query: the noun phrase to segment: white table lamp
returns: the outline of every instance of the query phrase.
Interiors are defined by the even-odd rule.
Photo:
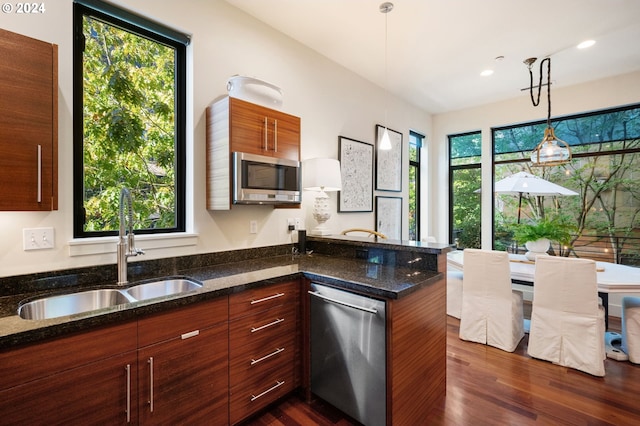
[[[340,191],[342,186],[341,181],[340,161],[334,159],[320,158],[314,158],[303,161],[303,188],[306,190],[319,192],[314,202],[313,217],[318,223],[317,227],[308,233],[311,235],[332,235],[326,225],[327,220],[331,217],[331,210],[329,204],[329,197],[326,192],[331,192]]]

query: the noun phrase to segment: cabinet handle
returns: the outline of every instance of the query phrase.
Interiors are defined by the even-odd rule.
[[[277,126],[278,122],[276,118],[274,121],[274,152],[277,152],[278,150],[278,133]]]
[[[42,202],[42,147],[41,145],[37,145],[37,202],[40,203]]]
[[[127,423],[130,423],[131,417],[130,411],[131,409],[131,368],[130,364],[127,364],[125,368],[126,374],[126,417]]]
[[[256,328],[257,327],[252,327],[251,329],[251,333],[253,333],[261,330],[278,324],[284,321],[284,318],[280,319],[278,319],[272,322],[261,326]]]
[[[264,150],[267,151],[268,151],[268,119],[266,116],[264,119]]]
[[[286,382],[284,381],[276,381],[276,385],[275,385],[261,393],[257,395],[253,395],[253,393],[251,397],[251,402],[252,402],[260,398],[270,392],[276,389],[281,386]]]
[[[150,412],[154,412],[154,362],[153,357],[149,357],[148,361],[150,374],[150,398],[148,402],[150,406]]]
[[[260,358],[256,359],[252,359],[250,365],[252,366],[278,354],[284,351],[284,348],[277,348],[275,351]]]
[[[189,338],[194,337],[199,335],[199,330],[195,330],[190,332],[189,332],[181,335],[181,339],[184,340]]]
[[[254,300],[252,299],[250,303],[252,305],[266,301],[281,297],[285,295],[285,293],[277,293],[277,294],[256,300]]]

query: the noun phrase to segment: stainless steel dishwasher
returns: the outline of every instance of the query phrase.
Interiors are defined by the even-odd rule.
[[[369,426],[386,425],[386,367],[385,302],[312,282],[310,294],[311,364],[311,392],[365,425]]]

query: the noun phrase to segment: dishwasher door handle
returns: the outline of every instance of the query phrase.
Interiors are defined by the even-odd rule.
[[[325,296],[317,292],[312,291],[308,291],[309,294],[324,300],[344,306],[362,311],[376,315],[379,312],[375,309],[358,306],[350,303],[335,299]]]

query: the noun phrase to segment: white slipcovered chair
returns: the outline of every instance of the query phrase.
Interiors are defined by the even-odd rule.
[[[464,249],[462,300],[462,307],[459,334],[461,339],[489,345],[510,352],[514,351],[524,336],[523,321],[523,292],[512,290],[509,260],[507,252],[475,249]]]
[[[461,318],[462,302],[463,272],[455,269],[448,269],[447,274],[447,294],[446,298],[447,308],[447,315],[460,319]]]
[[[640,364],[640,297],[635,297],[625,296],[622,300],[622,339],[621,348],[628,356],[630,362]]]
[[[549,256],[537,256],[534,277],[534,290],[528,348],[528,353],[532,357],[549,361],[564,366],[572,368],[597,376],[605,376],[604,361],[606,357],[604,339],[605,328],[604,308],[600,305],[597,290],[597,279],[596,264],[594,260]]]

